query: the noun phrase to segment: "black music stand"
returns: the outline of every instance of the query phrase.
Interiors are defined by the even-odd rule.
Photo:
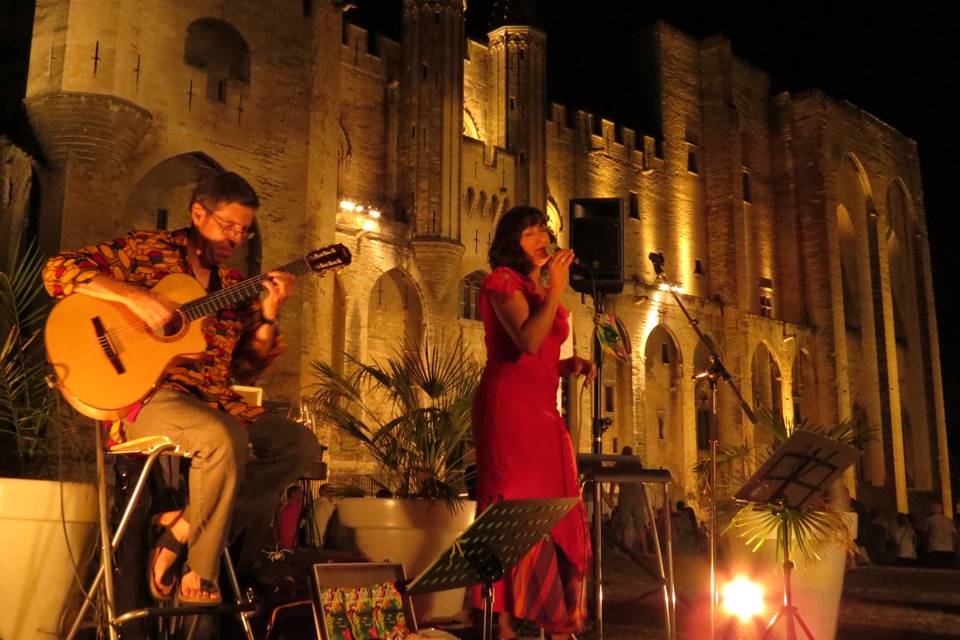
[[[578,502],[579,498],[503,500],[488,507],[426,570],[403,586],[403,592],[413,595],[482,584],[484,600],[483,627],[483,640],[493,640],[493,585],[532,548],[546,537],[556,523]]]
[[[796,430],[771,456],[734,496],[740,500],[767,503],[778,507],[784,533],[784,597],[783,604],[769,622],[763,637],[768,638],[781,617],[785,620],[787,640],[795,640],[797,636],[795,624],[799,625],[809,640],[815,639],[793,603],[791,576],[794,565],[790,556],[790,532],[788,528],[788,511],[803,511],[831,485],[862,453],[856,448],[829,437],[806,430]]]

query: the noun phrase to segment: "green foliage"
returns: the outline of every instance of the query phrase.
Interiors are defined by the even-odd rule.
[[[393,486],[386,487],[396,496],[440,499],[455,507],[465,486],[464,460],[470,453],[467,444],[470,433],[472,400],[481,368],[464,350],[462,342],[427,338],[422,348],[411,346],[397,351],[385,363],[365,364],[347,355],[347,374],[341,373],[328,363],[317,361],[312,362],[313,375],[318,379],[309,398],[316,417],[330,423],[341,432],[355,438],[393,479]]]
[[[788,541],[794,556],[797,551],[804,562],[811,563],[818,561],[824,544],[833,540],[853,551],[853,541],[842,514],[826,502],[802,511],[781,508],[775,505],[740,501],[733,498],[731,494],[746,482],[752,468],[758,468],[796,430],[810,431],[860,449],[874,436],[874,431],[859,420],[847,420],[832,428],[803,421],[795,426],[788,425],[781,416],[764,407],[757,411],[756,436],[767,434],[770,444],[751,447],[744,445],[719,449],[717,455],[717,512],[718,526],[723,532],[736,531],[755,552],[772,534],[776,535],[778,557],[782,559]],[[711,480],[709,458],[694,464],[697,491],[701,504],[710,505]]]
[[[47,433],[55,407],[54,393],[46,383],[46,365],[42,341],[42,326],[49,309],[42,287],[40,275],[45,262],[35,246],[31,246],[15,256],[10,273],[0,272],[0,404],[0,438],[4,452],[2,473],[9,475],[23,475],[42,463],[49,453]]]

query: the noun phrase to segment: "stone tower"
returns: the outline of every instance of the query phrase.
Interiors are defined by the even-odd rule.
[[[494,29],[489,32],[489,79],[488,111],[490,119],[492,144],[514,151],[517,161],[515,195],[517,203],[526,203],[544,210],[546,195],[545,91],[546,87],[546,34],[531,25],[533,21],[527,13],[511,10],[517,3],[508,3],[503,13],[495,16]]]
[[[456,284],[458,268],[464,249],[461,243],[460,208],[463,115],[464,8],[462,0],[404,0],[402,22],[404,64],[401,84],[398,201],[410,221],[414,237],[413,245],[417,260],[427,277],[427,284],[439,307],[452,297],[446,294]]]
[[[27,92],[25,102],[30,121],[51,170],[45,177],[43,207],[41,214],[42,243],[48,250],[61,246],[61,238],[83,237],[82,231],[90,230],[95,235],[108,237],[113,231],[114,216],[119,214],[104,205],[117,199],[117,180],[150,126],[153,115],[137,103],[138,51],[117,44],[127,41],[139,26],[117,0],[105,3],[93,11],[80,11],[67,0],[49,0],[37,4]]]

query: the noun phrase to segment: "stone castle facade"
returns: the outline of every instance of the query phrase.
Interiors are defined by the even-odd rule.
[[[476,285],[489,268],[484,257],[496,218],[515,203],[530,203],[547,211],[562,246],[569,243],[567,212],[571,197],[623,197],[625,213],[625,289],[605,302],[623,321],[631,336],[632,360],[604,366],[603,409],[614,425],[604,438],[605,451],[631,444],[648,466],[670,468],[681,499],[694,490],[689,467],[705,454],[708,396],[693,375],[704,368],[708,356],[668,293],[658,289],[648,252],[663,252],[667,273],[682,289],[683,300],[718,347],[749,403],[781,412],[787,420],[831,424],[857,416],[878,429],[854,478],[861,492],[905,511],[933,498],[951,504],[946,434],[931,272],[916,144],[870,114],[818,91],[772,95],[767,74],[733,55],[726,37],[698,40],[661,23],[649,29],[649,65],[660,129],[644,135],[593,114],[547,103],[546,34],[526,24],[498,26],[483,43],[465,38],[463,0],[404,0],[401,43],[372,35],[350,23],[339,2],[164,2],[37,0],[25,105],[45,163],[5,147],[3,221],[12,237],[35,228],[48,252],[107,238],[131,228],[177,227],[187,222],[187,196],[198,175],[217,167],[237,171],[250,180],[262,198],[258,239],[249,245],[242,266],[251,273],[293,260],[317,246],[341,241],[352,250],[355,264],[335,277],[303,280],[281,323],[290,347],[264,382],[268,399],[295,403],[317,357],[343,364],[342,351],[366,361],[386,356],[405,340],[420,341],[429,330],[462,336],[482,360],[482,330],[475,309]],[[719,429],[721,444],[756,441],[730,390],[721,388]],[[573,313],[572,350],[590,357],[592,303],[570,291],[565,301]],[[589,397],[569,393],[568,416],[582,451],[589,450]],[[325,431],[335,471],[363,468],[355,448]]]

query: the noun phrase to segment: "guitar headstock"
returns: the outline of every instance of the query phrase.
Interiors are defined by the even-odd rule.
[[[352,260],[352,255],[348,248],[342,244],[337,243],[320,248],[313,251],[306,255],[305,259],[311,270],[315,272],[322,272],[332,269],[349,265]]]

